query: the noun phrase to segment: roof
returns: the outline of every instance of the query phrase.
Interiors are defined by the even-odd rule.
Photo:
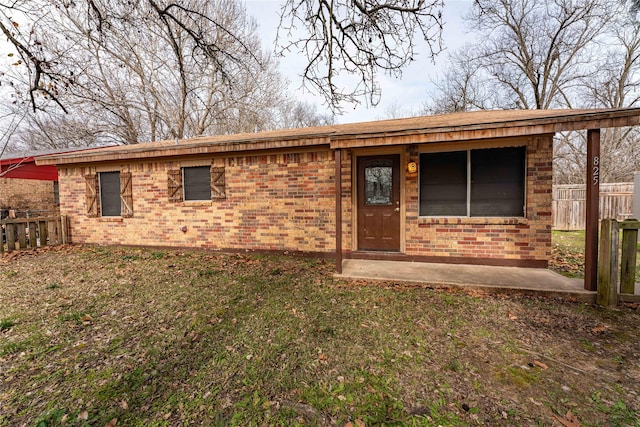
[[[39,154],[50,154],[59,153],[61,150],[33,151],[25,151],[19,152],[5,152],[0,154],[0,178],[47,180],[52,181],[58,180],[58,172],[56,166],[36,166],[35,161],[35,156]]]
[[[0,154],[0,177],[4,178],[25,179],[56,181],[58,180],[58,171],[55,164],[41,165],[36,165],[35,159],[39,156],[68,154],[68,153],[81,151],[87,148],[73,148],[25,151],[17,152],[7,152]]]
[[[434,143],[554,133],[561,131],[629,126],[640,124],[640,108],[619,109],[502,110],[478,111],[367,122],[227,135],[221,135],[102,148],[79,152],[41,157],[36,160],[39,165],[57,165],[98,162],[202,155],[246,151],[254,151],[300,147],[327,146],[333,149],[417,143]]]
[[[6,164],[18,162],[27,159],[35,159],[36,157],[49,155],[62,154],[97,148],[95,147],[76,147],[72,148],[49,149],[43,150],[26,150],[0,153],[0,160],[1,164]]]

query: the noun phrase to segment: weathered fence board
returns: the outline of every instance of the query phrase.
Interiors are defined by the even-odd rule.
[[[3,228],[6,240],[6,250],[10,252],[19,249],[25,249],[68,243],[67,222],[64,216],[56,217],[22,218],[1,220],[0,224]],[[5,245],[3,242],[0,246],[0,252],[5,252]]]
[[[636,268],[637,256],[638,230],[640,228],[640,222],[628,220],[620,223],[619,226],[623,230],[621,262],[620,281],[620,293],[625,294],[635,294],[635,289]]]
[[[627,220],[620,222],[614,219],[602,219],[600,226],[600,240],[598,265],[597,304],[605,306],[615,306],[619,301],[628,302],[640,302],[640,292],[636,292],[636,268],[638,233],[640,226],[640,221],[632,220]],[[622,245],[619,241],[620,229],[622,233]]]
[[[553,190],[553,200],[552,204],[553,220],[553,229],[558,230],[585,230],[586,206],[586,193],[584,185],[554,185]],[[614,218],[620,221],[631,218],[633,210],[633,198],[634,184],[630,183],[600,183],[600,201],[599,206],[600,218]]]
[[[618,222],[614,219],[602,219],[600,227],[600,240],[597,281],[598,279],[596,301],[599,305],[611,307],[617,305],[618,301],[618,267],[619,231]]]
[[[15,232],[15,228],[12,226],[6,226],[5,232],[7,244],[7,249],[8,251],[12,251],[16,249]]]

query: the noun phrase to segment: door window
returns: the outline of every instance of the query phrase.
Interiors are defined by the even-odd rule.
[[[365,184],[365,205],[391,205],[392,201],[392,178],[393,166],[391,160],[383,159],[371,160],[366,161],[364,166]]]

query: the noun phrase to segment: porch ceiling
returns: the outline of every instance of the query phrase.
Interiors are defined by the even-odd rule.
[[[407,144],[448,142],[554,133],[561,131],[629,126],[640,124],[640,108],[619,109],[547,110],[497,110],[469,112],[317,127],[279,130],[231,135],[222,135],[130,145],[101,148],[72,153],[38,157],[36,161],[38,165],[58,165],[115,161],[130,161],[138,159],[163,158],[178,156],[193,156],[252,151],[274,150],[320,146],[324,145],[333,149]]]

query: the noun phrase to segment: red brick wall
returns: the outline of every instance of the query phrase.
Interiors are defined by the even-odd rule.
[[[53,181],[7,178],[0,178],[0,208],[10,207],[17,210],[25,210],[55,212],[58,208],[54,200],[54,185]]]
[[[175,162],[150,162],[139,164],[127,164],[115,166],[111,170],[126,170],[132,172],[134,218],[91,218],[86,216],[85,184],[84,175],[96,171],[85,168],[64,168],[60,170],[61,211],[70,218],[71,238],[74,243],[174,246],[199,248],[265,250],[317,252],[333,252],[335,248],[334,167],[333,152],[327,151],[251,156],[240,156],[214,160],[216,165],[225,167],[226,199],[203,202],[170,203],[167,196],[167,170],[190,164]],[[212,159],[203,159],[202,165],[210,163]],[[184,225],[186,232],[180,231]]]
[[[526,218],[431,218],[418,216],[419,201],[418,196],[418,174],[406,175],[405,185],[406,197],[406,255],[452,258],[481,258],[499,260],[522,260],[543,263],[549,259],[551,251],[552,163],[552,135],[526,138],[527,160],[526,201]],[[405,158],[418,161],[419,157],[415,149],[410,149]]]

